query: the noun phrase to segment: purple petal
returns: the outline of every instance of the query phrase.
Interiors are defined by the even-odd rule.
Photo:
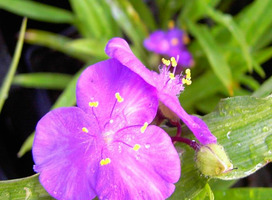
[[[32,150],[35,163],[35,171],[40,173],[40,181],[49,194],[58,199],[93,199],[96,195],[92,187],[95,183],[95,173],[97,166],[99,154],[95,138],[98,136],[99,130],[97,123],[94,119],[87,116],[81,109],[74,107],[68,108],[60,108],[52,111],[45,115],[37,124],[35,137]],[[88,130],[88,134],[81,129],[84,127]]]
[[[164,54],[168,52],[170,48],[170,44],[166,37],[166,33],[164,31],[160,31],[160,30],[152,33],[148,38],[144,40],[144,45],[147,50],[155,52],[155,53]]]
[[[200,143],[204,145],[217,142],[217,138],[211,133],[208,127],[203,120],[195,116],[190,115],[186,113],[186,112],[181,106],[177,97],[170,96],[161,92],[159,94],[159,100],[167,107],[179,117],[188,127],[199,141]]]
[[[130,48],[128,44],[124,39],[120,38],[112,38],[108,43],[105,50],[107,55],[118,60],[120,62],[125,66],[141,76],[146,82],[153,86],[155,86],[155,81],[153,81],[157,78],[158,74],[154,72],[151,71],[144,66],[133,53]]]
[[[191,53],[185,49],[184,50],[176,52],[175,51],[176,55],[180,56],[179,57],[178,64],[184,67],[189,67],[193,66],[194,61],[193,60]],[[172,55],[175,57],[177,56]]]
[[[115,125],[112,131],[122,128],[129,125],[141,125],[147,122],[151,122],[154,118],[156,114],[158,105],[158,101],[155,88],[146,83],[142,78],[123,65],[115,59],[111,59],[94,64],[87,68],[80,77],[77,84],[77,102],[78,106],[91,115],[95,115],[102,129],[106,128],[107,125],[114,123]],[[89,102],[98,102],[98,107],[90,107]],[[116,92],[124,100],[119,103],[116,97]]]
[[[179,157],[173,145],[169,136],[161,129],[155,126],[149,126],[143,134],[141,131],[141,126],[124,129],[116,134],[113,142],[109,148],[104,152],[105,156],[111,159],[110,165],[101,166],[98,175],[98,180],[96,189],[99,199],[165,199],[171,195],[174,191],[175,187],[173,183],[177,182],[180,176],[180,162]],[[134,150],[135,145],[139,145],[139,149]]]

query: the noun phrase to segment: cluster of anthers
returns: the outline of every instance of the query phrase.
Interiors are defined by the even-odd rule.
[[[177,57],[177,61],[174,57],[171,57],[169,60],[164,58],[162,58],[162,61],[163,65],[160,69],[160,74],[161,78],[160,81],[164,82],[164,90],[166,89],[170,90],[172,94],[174,93],[177,95],[179,95],[182,90],[183,92],[184,86],[185,85],[191,85],[192,81],[191,80],[191,73],[190,69],[186,69],[185,71],[185,75],[181,74],[176,75],[176,70],[179,57]],[[170,70],[172,66],[173,70],[171,72]]]
[[[175,77],[176,66],[177,68],[178,57],[177,60],[173,57],[171,57],[170,60],[168,60],[164,58],[162,58],[162,63],[169,68],[166,70],[169,71],[170,67],[174,67],[173,72],[169,72],[169,77],[172,81],[173,80],[177,77]],[[191,73],[190,69],[186,69],[185,72],[186,75],[182,78],[182,83],[187,85],[191,85],[192,81],[191,80]]]

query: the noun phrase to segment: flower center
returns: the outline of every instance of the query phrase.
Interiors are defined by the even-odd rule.
[[[177,61],[174,57],[171,57],[170,60],[168,60],[164,58],[162,58],[162,62],[163,64],[159,69],[160,72],[159,77],[159,85],[160,85],[159,89],[164,91],[164,92],[169,94],[173,94],[177,96],[184,90],[184,84],[189,85],[192,83],[191,78],[191,74],[190,69],[186,69],[185,74],[184,76],[181,72],[181,74],[175,74],[178,60],[179,57],[177,57]]]

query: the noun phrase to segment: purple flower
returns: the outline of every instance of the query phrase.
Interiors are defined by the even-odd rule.
[[[144,45],[147,50],[160,54],[169,56],[170,57],[179,57],[178,62],[178,64],[182,66],[183,67],[190,67],[192,66],[194,62],[192,56],[185,46],[188,42],[188,37],[182,30],[175,28],[173,28],[166,31],[159,30],[154,32],[144,41]]]
[[[108,43],[106,47],[106,52],[109,56],[118,60],[123,64],[139,75],[149,84],[153,86],[157,89],[157,94],[159,99],[160,105],[160,109],[164,115],[173,120],[177,120],[179,118],[188,126],[200,143],[204,145],[217,142],[216,138],[209,130],[205,122],[196,116],[188,115],[184,109],[180,105],[178,97],[180,93],[184,89],[183,82],[190,84],[190,71],[187,72],[186,76],[178,75],[175,76],[174,72],[169,71],[170,67],[170,62],[169,66],[163,65],[160,69],[160,74],[157,73],[146,68],[135,56],[131,50],[129,46],[125,40],[121,38],[112,38]],[[172,64],[175,64],[175,59],[174,58]]]
[[[91,199],[97,196],[101,199],[164,199],[170,196],[175,188],[173,183],[177,182],[180,176],[180,164],[179,157],[168,135],[163,130],[156,126],[150,124],[157,112],[158,101],[155,89],[149,85],[139,76],[115,59],[110,59],[90,66],[83,72],[78,81],[76,91],[78,107],[60,108],[49,112],[38,122],[33,146],[34,168],[36,172],[40,173],[40,182],[51,195],[58,199]]]

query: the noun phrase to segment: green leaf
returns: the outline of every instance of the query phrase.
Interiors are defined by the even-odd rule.
[[[77,54],[81,54],[86,55],[93,56],[97,58],[103,59],[107,59],[109,57],[105,54],[104,50],[108,41],[109,40],[103,40],[85,39],[75,39],[77,40],[73,40],[66,44],[66,47],[73,50],[75,52],[77,52]]]
[[[73,40],[67,37],[57,34],[39,30],[28,30],[26,33],[25,39],[27,43],[33,44],[40,45],[57,50],[66,54],[72,57],[85,61],[89,61],[92,57],[107,58],[106,54],[104,52],[105,42],[99,40],[87,39],[81,39]]]
[[[76,23],[79,30],[84,37],[91,38],[102,38],[104,37],[109,38],[111,35],[111,30],[110,30],[108,25],[108,21],[105,14],[104,16],[104,12],[103,7],[99,1],[87,0],[70,0],[70,3],[72,8],[76,15]]]
[[[229,188],[235,184],[239,179],[235,180],[228,180],[214,179],[210,179],[209,182],[209,184],[211,188],[213,191],[216,190],[225,190]]]
[[[272,76],[264,82],[260,87],[260,88],[253,93],[252,96],[257,97],[266,97],[266,96],[271,94],[272,92]]]
[[[197,196],[192,199],[195,200],[203,200],[205,199],[214,200],[214,196],[213,192],[210,187],[208,183],[207,183],[203,189]]]
[[[192,85],[186,87],[184,91],[180,96],[180,99],[181,105],[187,109],[191,108],[195,103],[204,99],[208,96],[214,95],[216,93],[225,88],[224,87],[224,86],[212,71],[207,71],[206,73],[197,78],[192,80],[193,81]]]
[[[236,97],[223,100],[220,102],[216,111],[207,115],[203,118],[206,122],[211,131],[218,139],[219,144],[223,145],[233,164],[236,169],[220,177],[221,179],[228,180],[241,178],[249,175],[265,165],[272,160],[272,112],[271,108],[272,98],[271,96],[263,99],[259,99],[254,97],[249,97]]]
[[[168,24],[171,19],[172,21],[174,17],[178,11],[180,11],[181,8],[184,3],[184,1],[180,0],[181,1],[172,0],[168,0],[164,2],[164,4],[159,13],[160,25],[163,28],[168,28]]]
[[[243,54],[242,54],[247,64],[248,69],[251,71],[252,71],[252,58],[249,52],[249,47],[245,39],[245,35],[244,34],[236,24],[231,15],[224,14],[220,12],[215,10],[208,6],[203,4],[205,6],[208,16],[209,16],[214,20],[224,26],[229,30],[233,37],[240,46]]]
[[[221,50],[206,26],[200,25],[196,25],[191,22],[187,20],[187,24],[191,33],[195,36],[206,55],[209,61],[214,72],[219,79],[228,90],[231,95],[233,93],[232,78],[230,67],[226,61]]]
[[[17,43],[14,55],[8,72],[1,86],[0,91],[0,113],[2,109],[5,101],[7,99],[10,87],[12,83],[12,80],[15,74],[20,58],[23,46],[24,38],[27,22],[27,18],[24,18],[21,27],[20,32],[19,39]]]
[[[135,10],[136,10],[143,22],[145,22],[145,23],[150,30],[153,31],[157,29],[157,25],[156,24],[155,19],[148,6],[143,1],[135,0],[130,0],[130,2],[133,6]]]
[[[145,63],[146,63],[146,53],[143,48],[143,44],[142,46],[143,41],[147,36],[148,35],[148,31],[145,25],[142,21],[139,14],[136,11],[128,0],[107,0],[107,1],[110,6],[112,14],[113,17],[118,24],[125,33],[128,36],[135,46],[141,61]]]
[[[272,40],[272,25],[263,33],[262,38],[261,36],[255,44],[253,49],[256,51],[257,50],[262,48],[266,46],[270,46],[268,45],[271,44]]]
[[[26,0],[0,0],[0,8],[1,8],[14,13],[18,15],[25,16],[32,19],[48,22],[55,23],[74,23],[74,17],[72,13],[66,10],[43,4],[34,1]]]
[[[234,188],[232,189],[221,191],[214,191],[215,199],[226,200],[232,199],[239,200],[246,200],[244,199],[251,200],[266,200],[271,199],[272,188]]]
[[[220,1],[221,0],[192,0],[190,1],[184,1],[184,4],[182,10],[179,15],[178,18],[179,24],[182,26],[183,23],[186,24],[186,21],[189,20],[193,22],[195,22],[201,18],[206,12],[205,8],[203,5],[203,1],[207,4],[211,6],[211,7],[215,7]]]
[[[271,161],[272,157],[272,108],[271,110],[272,97],[268,97],[263,99],[259,99],[254,97],[246,96],[244,97],[235,97],[222,100],[215,111],[207,115],[202,118],[207,124],[212,133],[218,138],[218,143],[223,146],[233,164],[236,169],[224,175],[220,176],[220,179],[229,180],[238,179],[250,175],[266,164]],[[176,188],[175,192],[170,199],[188,199],[196,197],[203,189],[208,181],[208,177],[204,177],[196,168],[194,157],[195,151],[183,144],[176,144],[179,153],[182,154],[181,161],[182,170],[180,181],[176,184]],[[187,128],[183,126],[182,133],[189,138],[194,139],[193,136]],[[173,134],[174,131],[171,129],[166,132]]]
[[[72,78],[72,76],[67,74],[53,73],[48,73],[42,72],[44,73],[36,73],[20,74],[15,76],[13,82],[13,84],[19,85],[24,87],[33,88],[55,89],[64,89],[71,80]]]
[[[261,63],[261,64],[267,61],[272,58],[272,47],[268,47],[266,48],[261,50],[255,53],[254,55],[256,62]]]
[[[265,32],[269,29],[272,23],[271,19],[272,15],[271,8],[272,10],[272,1],[270,0],[256,0],[247,7],[237,16],[237,20],[240,27],[244,32],[246,36],[246,40],[248,44],[253,46],[258,44],[256,42],[260,39]]]
[[[259,82],[255,80],[252,76],[244,75],[242,74],[238,79],[240,83],[244,85],[250,89],[254,90],[253,91],[257,90],[260,86]]]
[[[6,181],[0,181],[0,199],[4,199],[29,200],[34,200],[38,199],[45,200],[51,200],[55,199],[51,197],[50,196],[45,190],[39,182],[38,176],[37,174],[26,178],[10,180]]]

